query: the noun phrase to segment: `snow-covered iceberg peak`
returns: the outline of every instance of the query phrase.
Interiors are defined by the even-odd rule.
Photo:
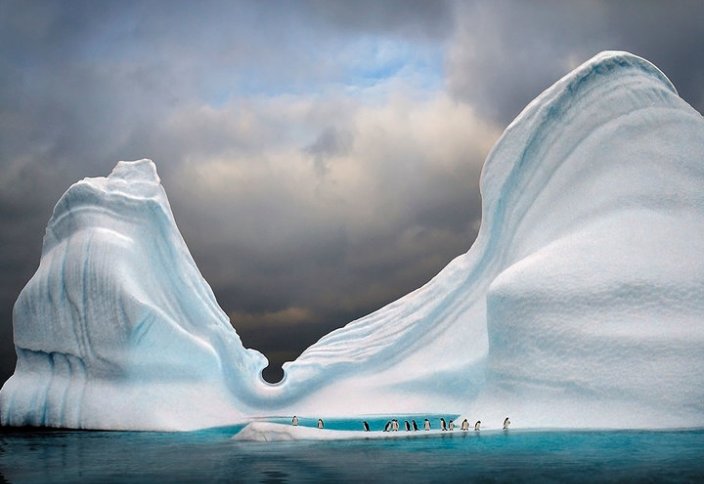
[[[62,196],[48,225],[40,267],[19,296],[13,312],[18,368],[0,392],[0,416],[3,424],[94,428],[183,429],[230,423],[243,417],[266,414],[343,415],[382,413],[461,413],[498,425],[507,414],[519,426],[588,427],[704,426],[704,151],[704,119],[679,97],[668,80],[653,64],[625,52],[605,52],[578,67],[530,103],[505,132],[488,157],[481,175],[482,223],[476,243],[420,289],[324,337],[285,367],[284,381],[268,386],[259,375],[267,360],[256,351],[246,350],[199,272],[177,228],[152,162],[120,162],[110,176],[79,181]]]
[[[19,297],[14,308],[14,337],[18,359],[15,375],[3,387],[0,401],[3,423],[13,425],[40,425],[85,428],[183,429],[201,427],[239,418],[246,407],[236,397],[249,393],[256,382],[254,378],[267,363],[261,354],[244,348],[196,266],[176,226],[153,161],[141,160],[133,162],[119,162],[108,178],[87,178],[71,186],[58,202],[47,227],[40,266]]]
[[[662,73],[647,61],[623,52],[605,52],[575,70],[533,101],[506,131],[485,164],[482,186],[488,235],[487,247],[493,248],[496,267],[485,295],[489,343],[487,381],[482,397],[470,404],[472,414],[483,414],[498,422],[509,412],[517,420],[536,426],[662,427],[704,425],[704,163],[704,119],[682,99]]]

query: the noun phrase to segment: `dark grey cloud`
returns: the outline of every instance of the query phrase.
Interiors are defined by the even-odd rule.
[[[694,0],[668,2],[652,1],[609,1],[563,2],[555,0],[542,0],[534,2],[511,1],[458,3],[457,27],[447,64],[449,89],[456,97],[472,104],[482,113],[504,124],[509,122],[539,93],[572,68],[603,50],[626,50],[646,58],[660,67],[676,86],[681,96],[701,112],[704,108],[704,27],[704,3]]]
[[[392,0],[381,2],[373,0],[365,0],[352,3],[348,2],[332,2],[324,0],[316,0],[307,4],[307,16],[315,17],[323,21],[325,25],[338,31],[359,32],[365,32],[385,35],[394,34],[412,38],[420,37],[433,38],[443,38],[449,34],[453,16],[453,6],[452,2],[442,0],[430,2],[423,0]]]
[[[324,334],[391,301],[424,283],[451,259],[469,247],[477,230],[480,211],[478,179],[481,162],[502,128],[529,100],[576,64],[602,49],[627,49],[653,60],[675,83],[685,98],[702,110],[702,5],[697,2],[427,2],[423,1],[287,2],[178,2],[0,1],[0,382],[11,374],[14,357],[11,341],[11,305],[38,265],[44,228],[55,202],[70,184],[85,176],[105,176],[118,160],[150,157],[156,161],[179,226],[203,273],[248,346],[262,350],[276,366],[293,357]]]

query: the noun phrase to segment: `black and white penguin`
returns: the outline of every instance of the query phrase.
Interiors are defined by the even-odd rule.
[[[386,432],[390,431],[392,425],[392,421],[387,421],[386,425],[385,426],[383,431]]]
[[[413,418],[412,422],[413,428],[414,431],[418,431],[418,427],[416,422]]]
[[[481,420],[480,422],[479,420],[475,423],[474,428],[475,431],[480,431]]]
[[[447,426],[446,422],[444,418],[440,418],[440,423],[441,431],[445,431],[447,430]]]
[[[462,423],[461,424],[461,430],[464,431],[468,431],[469,427],[469,424],[467,419],[464,419]]]
[[[424,429],[425,431],[429,431],[431,428],[430,421],[426,418],[424,421]]]
[[[364,431],[369,432],[370,430],[368,422],[364,421],[361,423],[363,423]]]
[[[320,429],[324,429],[324,424],[323,420],[319,418],[317,424],[317,428]]]
[[[454,420],[450,420],[448,425],[449,431],[454,431]]]
[[[399,429],[399,424],[397,419],[393,419],[392,422],[392,431],[398,431]]]
[[[298,426],[299,422],[299,421],[298,417],[294,415],[291,422],[293,426]]]
[[[509,419],[509,417],[506,417],[503,423],[503,430],[508,430],[511,423]]]
[[[406,431],[410,431],[411,429],[411,427],[408,421],[406,420],[404,421],[405,429]]]

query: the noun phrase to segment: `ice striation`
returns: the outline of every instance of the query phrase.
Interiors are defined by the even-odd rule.
[[[703,117],[682,100],[666,77],[648,61],[624,52],[604,52],[577,68],[535,99],[506,130],[486,160],[481,179],[482,223],[476,242],[424,286],[393,303],[326,336],[284,367],[285,377],[277,386],[265,383],[259,375],[268,362],[258,351],[245,349],[196,266],[178,230],[152,161],[121,162],[107,178],[86,179],[73,185],[61,198],[47,227],[40,267],[17,299],[13,316],[18,363],[15,373],[0,391],[1,424],[87,428],[183,430],[230,423],[254,416],[280,414],[343,416],[377,413],[463,413],[496,428],[507,414],[518,427],[675,427],[704,425],[704,129]]]

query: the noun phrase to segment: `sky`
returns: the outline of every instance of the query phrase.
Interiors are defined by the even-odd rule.
[[[72,183],[87,176],[106,176],[118,161],[151,158],[156,164],[178,225],[200,269],[245,345],[263,352],[271,361],[263,376],[273,382],[281,378],[281,366],[330,331],[379,308],[424,284],[453,258],[469,249],[479,228],[481,211],[479,177],[484,159],[499,136],[526,104],[566,73],[602,50],[628,50],[653,62],[673,81],[683,99],[704,113],[704,2],[698,1],[343,1],[62,1],[0,0],[0,383],[13,373],[15,358],[12,342],[12,304],[38,266],[45,226],[59,197]]]

